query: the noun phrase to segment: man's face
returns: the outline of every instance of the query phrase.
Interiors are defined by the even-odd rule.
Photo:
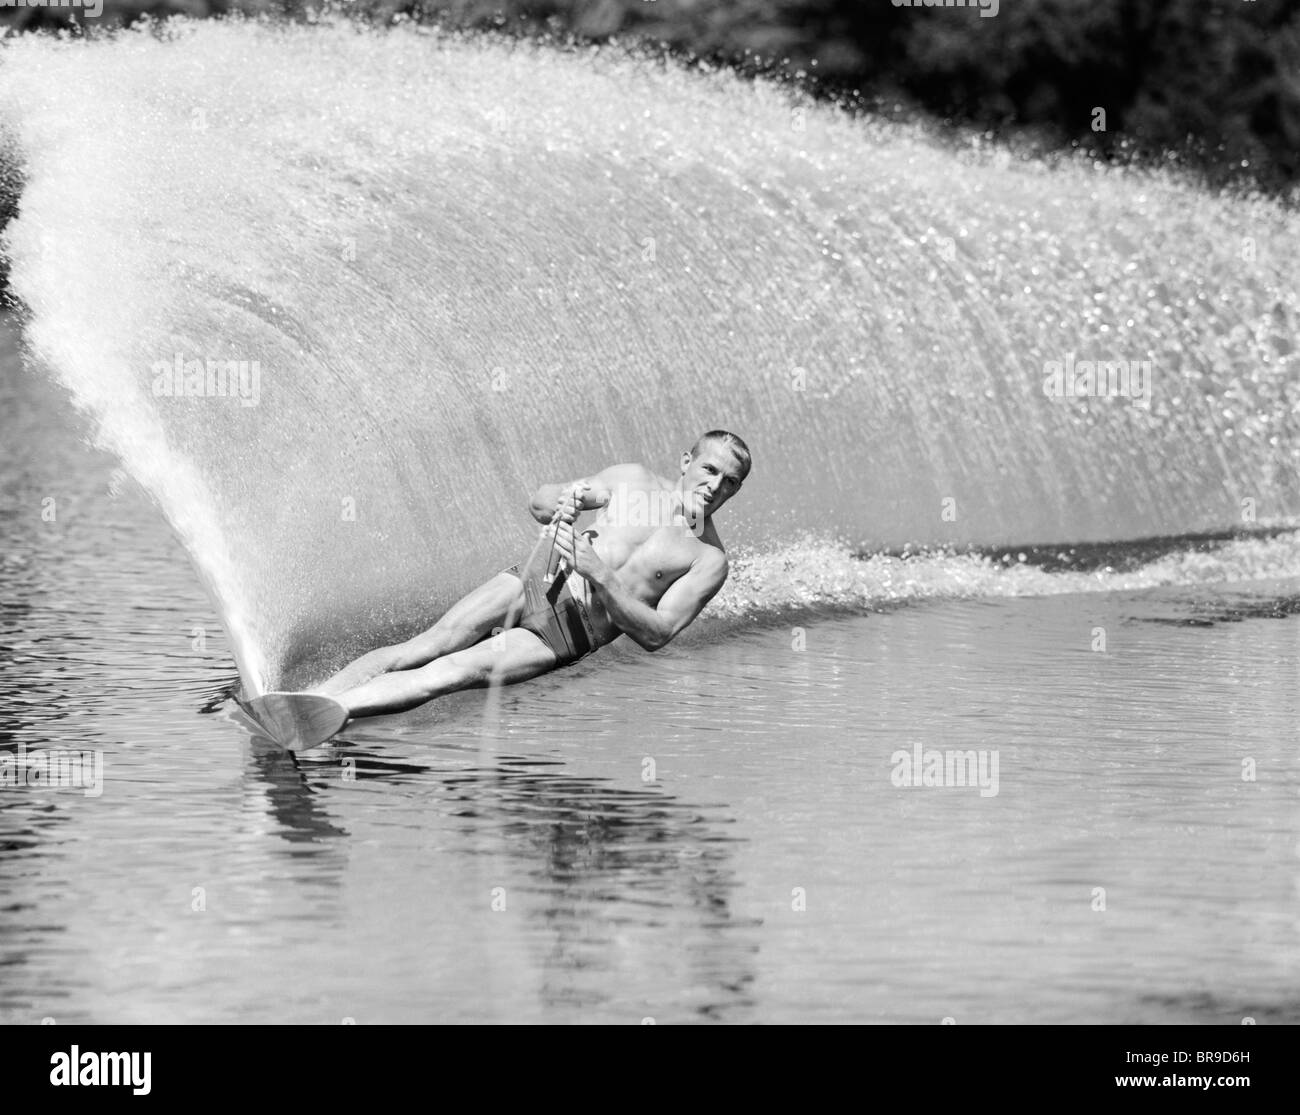
[[[683,456],[680,486],[683,496],[683,511],[691,518],[712,516],[740,489],[742,481],[742,466],[726,442],[708,441],[703,444],[698,455],[692,460],[687,453]]]

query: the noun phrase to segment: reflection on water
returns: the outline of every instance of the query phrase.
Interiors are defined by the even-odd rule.
[[[380,789],[385,802],[438,820],[437,870],[479,881],[481,905],[493,915],[482,926],[500,952],[493,967],[507,968],[516,934],[528,939],[540,1017],[570,1008],[619,1010],[609,980],[626,963],[624,953],[645,935],[670,931],[695,943],[693,1010],[702,1017],[728,1018],[751,1003],[743,990],[755,979],[748,959],[758,948],[735,932],[762,923],[743,924],[729,909],[729,896],[737,882],[727,860],[731,839],[720,831],[718,810],[707,816],[654,789],[619,789],[606,779],[573,775],[560,760],[513,754],[485,758],[477,748],[441,743],[434,762],[421,762],[348,743],[337,745],[328,762],[251,747],[245,793],[274,825],[265,834],[291,844],[298,875],[309,856],[313,885],[346,869],[351,837],[362,847],[370,843],[330,816],[329,801],[345,789]],[[388,867],[394,889],[380,918],[386,921],[395,906],[429,901],[441,893],[411,886],[407,875],[418,853]],[[648,956],[644,980],[673,962]],[[416,920],[435,919],[438,912],[425,908]],[[368,831],[374,817],[366,817],[358,827]]]
[[[250,741],[247,793],[264,799],[264,806],[269,816],[276,824],[274,834],[293,844],[322,844],[322,850],[330,850],[324,842],[336,837],[347,837],[347,831],[332,822],[318,799],[320,795],[310,787],[306,775],[293,754],[285,752],[262,740],[254,739]]]

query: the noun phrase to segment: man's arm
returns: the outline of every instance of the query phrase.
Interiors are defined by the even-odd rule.
[[[593,510],[606,506],[610,501],[614,487],[621,483],[628,483],[645,472],[642,465],[620,464],[609,467],[590,477],[577,479],[566,484],[543,484],[535,491],[530,499],[529,510],[534,519],[543,524],[549,524],[560,502],[568,493],[584,486],[577,506],[565,520],[572,522],[579,511]]]
[[[669,587],[654,609],[632,596],[622,584],[617,574],[602,563],[593,576],[585,573],[614,624],[647,651],[654,651],[664,646],[693,621],[725,582],[728,572],[728,563],[724,554],[710,548],[708,553],[696,559],[689,570]]]

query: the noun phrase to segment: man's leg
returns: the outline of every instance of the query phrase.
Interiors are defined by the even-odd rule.
[[[413,670],[443,656],[478,643],[495,629],[505,625],[509,613],[515,611],[515,622],[523,601],[523,586],[520,577],[502,572],[472,591],[455,604],[428,630],[403,643],[379,648],[364,655],[324,682],[311,688],[311,692],[337,696],[387,672]]]
[[[556,668],[557,656],[531,631],[513,627],[467,649],[442,656],[420,668],[386,673],[336,696],[353,717],[373,716],[404,711],[451,692],[494,684],[512,684],[532,678]]]

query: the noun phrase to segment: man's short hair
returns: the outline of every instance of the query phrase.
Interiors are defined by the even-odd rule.
[[[751,455],[748,446],[739,436],[726,430],[716,429],[707,432],[700,436],[690,451],[692,460],[698,456],[706,442],[715,441],[721,441],[729,447],[740,463],[742,468],[741,480],[745,479],[749,473],[752,463]]]

